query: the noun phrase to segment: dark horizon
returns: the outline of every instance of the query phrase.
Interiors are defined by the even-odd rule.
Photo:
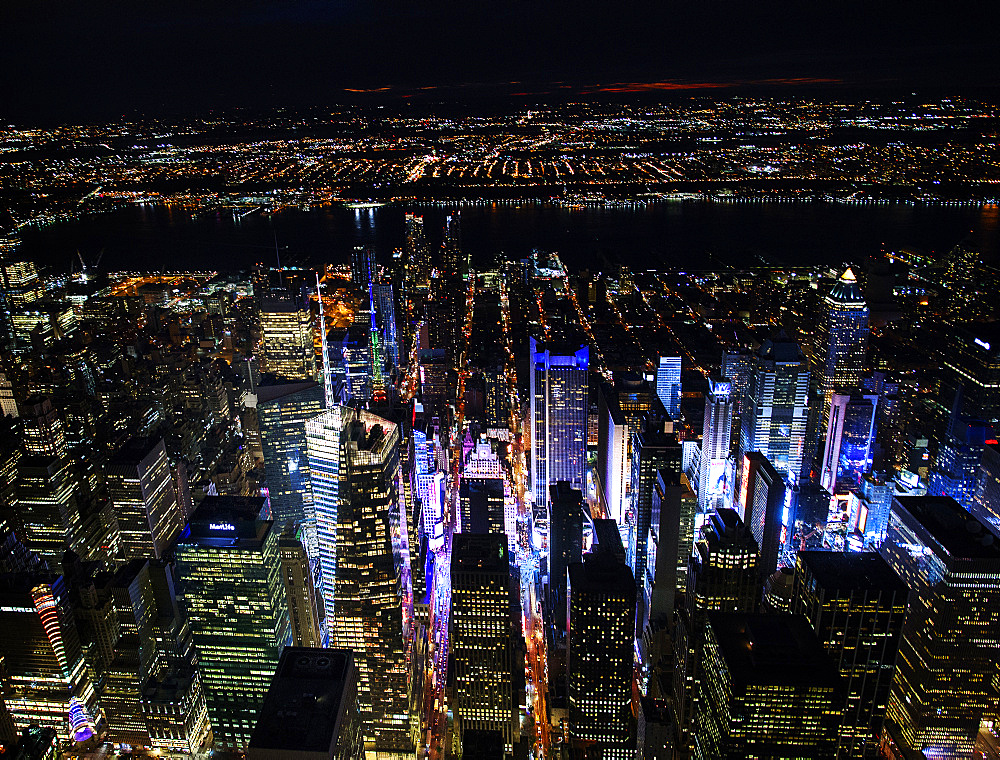
[[[21,122],[107,120],[138,112],[151,114],[206,109],[304,107],[361,100],[488,100],[492,98],[629,97],[644,93],[650,83],[666,83],[652,94],[774,91],[794,94],[814,91],[907,93],[919,90],[960,94],[996,91],[995,9],[929,7],[893,1],[870,6],[855,2],[810,7],[782,0],[752,6],[727,0],[713,4],[595,3],[510,4],[487,8],[449,2],[431,2],[415,7],[395,2],[381,3],[255,0],[250,2],[167,0],[135,5],[109,0],[84,5],[62,0],[43,5],[12,0],[0,12],[7,35],[0,56],[0,83],[5,94],[0,119]]]

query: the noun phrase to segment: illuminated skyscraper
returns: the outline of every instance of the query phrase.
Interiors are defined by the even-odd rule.
[[[641,623],[644,629],[652,622],[669,627],[673,622],[675,599],[684,593],[688,585],[688,568],[694,544],[694,528],[697,498],[685,476],[672,471],[661,470],[657,473],[652,500],[651,521],[647,543],[647,555],[643,575],[643,619]]]
[[[615,520],[617,524],[623,525],[627,504],[630,475],[630,460],[628,454],[630,439],[630,427],[625,415],[620,407],[617,395],[610,384],[602,383],[598,390],[598,409],[599,419],[597,465],[608,517]]]
[[[460,214],[458,210],[447,215],[445,222],[442,260],[444,272],[449,275],[464,275],[467,270],[467,260],[462,251]]]
[[[600,550],[584,556],[584,562],[572,564],[568,568],[567,677],[570,740],[573,746],[587,746],[599,751],[600,757],[609,760],[632,760],[635,751],[634,742],[630,742],[632,714],[631,710],[634,655],[636,584],[630,570],[611,553]]]
[[[956,412],[960,415],[995,423],[1000,421],[1000,334],[996,322],[955,326],[951,331],[949,338],[941,348],[943,355],[943,366],[940,375],[940,407],[945,413]]]
[[[840,757],[866,757],[865,750],[873,751],[881,733],[898,651],[900,636],[907,609],[908,588],[877,553],[851,553],[820,551],[804,551],[797,554],[791,612],[806,616],[820,640],[846,680],[847,699],[840,730]]]
[[[653,502],[658,473],[663,470],[665,479],[680,478],[683,449],[675,434],[664,432],[662,420],[647,418],[644,427],[632,431],[631,448],[629,505],[625,517],[628,540],[626,546],[629,565],[636,580],[637,588],[642,588],[646,571],[648,542],[652,516]],[[641,609],[637,617],[641,622],[646,615]]]
[[[185,517],[177,500],[165,445],[162,439],[133,439],[114,455],[106,468],[107,489],[117,518],[121,556],[126,560],[141,558],[161,558],[184,527]]]
[[[285,647],[258,715],[247,750],[247,760],[362,760],[364,747],[358,709],[358,674],[354,656],[350,651],[299,647]]]
[[[462,477],[459,490],[460,533],[505,533],[505,514],[504,481],[500,478]]]
[[[758,546],[751,532],[734,509],[722,508],[711,516],[695,546],[689,567],[689,582],[684,606],[677,610],[674,634],[674,649],[675,661],[672,686],[676,719],[686,747],[693,748],[693,730],[700,690],[704,635],[709,611],[750,613],[757,609],[761,591]]]
[[[179,588],[191,622],[216,746],[240,751],[246,748],[265,692],[282,651],[290,639],[287,601],[282,581],[277,532],[271,520],[259,520],[263,499],[234,500],[220,497],[216,500],[207,499],[199,506],[175,549]]]
[[[840,672],[803,616],[709,612],[705,640],[704,665],[696,720],[694,756],[697,760],[742,760],[753,757],[767,758],[806,757],[816,760],[833,760],[837,755],[843,696]]]
[[[397,332],[393,286],[388,283],[377,283],[372,285],[372,298],[374,307],[376,324],[378,328],[382,360],[391,367],[398,367],[400,359]]]
[[[953,420],[946,435],[939,445],[935,465],[930,474],[928,493],[932,495],[950,496],[967,509],[972,509],[977,490],[980,464],[982,460],[988,436],[992,435],[993,427],[981,420],[972,420],[960,417]]]
[[[314,582],[314,577],[306,550],[301,539],[302,531],[296,531],[289,524],[279,538],[279,552],[281,563],[281,576],[285,591],[289,613],[292,646],[322,647],[328,640],[321,598]]]
[[[785,514],[785,503],[786,489],[780,475],[767,458],[759,452],[751,452],[744,456],[744,469],[745,487],[742,501],[747,524],[753,534],[760,551],[760,578],[761,584],[777,569],[781,548],[786,543],[790,520]]]
[[[810,375],[807,362],[797,343],[782,335],[775,339],[765,341],[755,357],[753,378],[744,404],[738,465],[746,453],[757,450],[768,459],[789,484],[794,486],[800,479],[803,461],[808,413]]]
[[[273,517],[277,525],[283,526],[289,521],[306,527],[307,548],[315,553],[315,518],[313,510],[307,454],[305,425],[306,421],[320,414],[324,407],[324,390],[322,385],[313,381],[278,383],[259,387],[257,391],[257,415],[268,491]]]
[[[316,377],[315,351],[313,340],[313,326],[309,308],[289,298],[264,298],[261,307],[261,325],[263,333],[263,362],[265,371],[286,379],[312,380]]]
[[[470,729],[501,732],[507,752],[512,752],[519,730],[517,689],[521,686],[521,668],[517,665],[515,633],[519,625],[518,607],[511,577],[506,538],[502,533],[478,534],[455,534],[451,555],[451,650],[455,671],[455,718],[460,734]]]
[[[19,731],[36,724],[54,728],[62,741],[85,741],[103,730],[103,718],[83,655],[77,625],[69,604],[67,584],[62,576],[23,573],[0,578],[0,649],[3,653],[4,668],[0,672],[0,685],[3,689],[3,701]]]
[[[849,267],[843,273],[828,295],[823,299],[824,319],[819,333],[820,341],[816,353],[819,364],[819,388],[824,397],[824,409],[828,408],[833,393],[844,388],[856,387],[860,382],[865,366],[869,328],[869,311],[854,273]]]
[[[374,252],[371,248],[361,247],[355,247],[351,253],[351,278],[353,286],[364,294],[368,292],[377,275],[377,269],[374,257]]]
[[[412,213],[406,213],[405,218],[407,263],[406,264],[406,280],[415,287],[426,286],[429,280],[432,266],[429,246],[425,234],[423,217]]]
[[[332,647],[349,649],[358,656],[360,708],[368,748],[387,757],[412,756],[413,744],[409,730],[408,675],[404,644],[412,615],[410,590],[405,587],[401,541],[405,541],[400,522],[399,473],[400,428],[368,412],[336,406],[305,424],[323,579],[323,594]]]
[[[680,415],[681,385],[681,372],[682,368],[681,357],[677,356],[660,356],[656,377],[656,393],[671,419],[678,420]]]
[[[571,347],[541,346],[532,338],[529,346],[531,366],[530,383],[532,428],[531,433],[531,483],[536,505],[546,505],[550,487],[560,480],[568,481],[570,486],[582,490],[585,486],[586,444],[587,431],[589,346],[581,346],[575,349]]]
[[[831,494],[842,493],[859,486],[862,476],[871,469],[874,439],[876,430],[876,413],[879,397],[875,395],[861,395],[857,392],[834,393],[830,397],[826,439],[820,474],[820,485]]]
[[[950,497],[895,497],[886,536],[879,553],[910,588],[909,610],[904,624],[895,679],[891,688],[885,730],[892,742],[904,750],[920,750],[929,758],[969,757],[982,720],[992,716],[996,703],[994,680],[1000,651],[1000,545],[982,523]]]
[[[705,512],[713,511],[722,505],[727,487],[726,478],[726,464],[729,457],[733,409],[732,394],[732,383],[728,378],[712,376],[708,379],[708,390],[705,395],[705,407],[698,491],[698,499],[700,511]]]

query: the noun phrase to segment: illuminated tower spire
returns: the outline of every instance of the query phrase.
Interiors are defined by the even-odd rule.
[[[372,362],[372,396],[380,400],[384,400],[386,396],[382,359],[378,328],[376,323],[372,284],[369,280],[368,292],[369,298],[369,308],[371,316],[371,323],[370,330],[371,338],[370,342]]]
[[[325,312],[320,284],[319,274],[317,271],[316,276],[317,294],[319,309],[319,328],[321,341],[322,361],[321,371],[323,380],[325,408],[329,408],[333,406],[335,402],[334,398],[327,343],[327,336]]]

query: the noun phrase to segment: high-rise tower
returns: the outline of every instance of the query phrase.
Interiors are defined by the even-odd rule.
[[[851,269],[847,268],[823,300],[823,317],[816,354],[819,365],[819,388],[824,397],[824,410],[828,409],[832,394],[838,390],[858,386],[865,366],[869,327],[869,311],[856,277]]]
[[[586,460],[589,346],[569,347],[541,346],[532,337],[529,348],[531,365],[530,381],[532,430],[531,435],[531,483],[536,505],[546,505],[550,487],[560,480],[568,481],[571,487],[583,490]]]
[[[727,487],[726,478],[726,465],[729,455],[731,440],[731,428],[733,411],[732,382],[728,378],[710,376],[708,380],[708,389],[705,395],[705,408],[698,491],[699,511],[710,513],[722,505]]]
[[[680,356],[660,356],[656,377],[656,393],[671,419],[677,420],[680,415],[681,381],[682,362]]]

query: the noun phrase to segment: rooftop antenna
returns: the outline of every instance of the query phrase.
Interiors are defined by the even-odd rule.
[[[334,406],[334,398],[332,380],[329,364],[325,315],[325,310],[323,302],[320,281],[319,272],[316,272],[316,279],[317,295],[319,307],[319,327],[321,340],[322,362],[321,368],[323,379],[325,406],[324,408],[329,409]]]

